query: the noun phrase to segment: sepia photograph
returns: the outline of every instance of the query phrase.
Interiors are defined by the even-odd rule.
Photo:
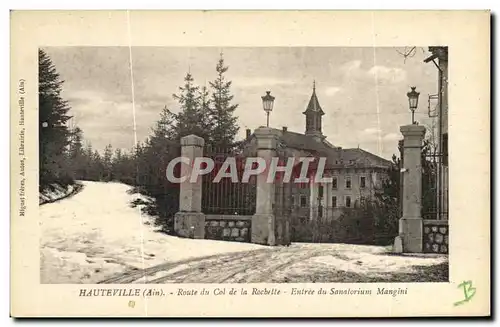
[[[10,133],[11,257],[11,317],[279,317],[283,318],[430,317],[486,317],[491,314],[490,129],[490,11],[249,11],[87,10],[35,11],[11,11]]]
[[[448,282],[448,49],[445,45],[422,47],[51,47],[39,48],[39,171],[40,273],[41,283],[53,284],[108,283],[315,283]]]

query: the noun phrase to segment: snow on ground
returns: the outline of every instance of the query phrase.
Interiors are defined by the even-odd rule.
[[[422,254],[418,255],[390,255],[388,248],[380,246],[352,245],[351,244],[322,244],[324,249],[331,247],[335,254],[329,255],[317,256],[308,260],[313,264],[322,264],[328,266],[333,266],[339,270],[350,271],[362,273],[373,272],[393,272],[411,269],[412,266],[428,266],[440,264],[447,261],[448,257],[445,255]],[[308,244],[303,246],[313,249],[318,244]]]
[[[39,194],[39,203],[42,204],[48,202],[56,201],[57,200],[65,197],[72,193],[75,189],[75,186],[69,184],[66,188],[60,185],[54,183],[54,184],[49,185],[51,189],[48,188],[43,191]]]
[[[94,283],[112,275],[126,270],[146,268],[166,262],[223,253],[252,250],[264,247],[255,244],[205,240],[183,239],[157,232],[150,217],[141,213],[140,207],[132,208],[129,204],[140,195],[126,193],[132,187],[119,183],[83,182],[84,189],[72,197],[41,206],[39,211],[41,234],[41,283]]]
[[[390,275],[413,274],[419,274],[422,267],[426,267],[431,268],[448,262],[448,256],[444,255],[434,254],[396,255],[390,253],[390,247],[343,244],[295,244],[290,248],[297,247],[312,252],[316,251],[316,255],[295,263],[282,271],[276,276],[278,280],[282,277],[297,276],[318,276],[322,277],[330,273],[339,271],[341,276],[343,272],[346,275],[338,277],[338,281],[344,279],[352,279],[361,281],[364,276],[368,278],[375,279],[379,277],[390,278]]]
[[[145,276],[143,269],[171,262],[219,254],[234,253],[230,255],[214,258],[205,258],[191,262],[179,262],[164,268],[160,266],[150,271],[149,280],[159,279],[163,281],[190,282],[368,282],[379,281],[447,281],[446,265],[448,258],[444,255],[391,255],[388,247],[341,244],[293,244],[289,247],[268,247],[254,244],[207,240],[182,239],[157,232],[150,217],[141,213],[140,207],[132,208],[129,204],[140,196],[136,194],[129,194],[130,186],[118,183],[83,182],[84,188],[74,196],[40,206],[41,252],[41,283],[96,283],[126,272],[121,279],[127,282],[136,269],[138,277]],[[264,250],[250,253],[235,253],[257,249]]]
[[[316,282],[329,283],[390,282],[444,282],[448,281],[447,257],[443,255],[398,255],[390,254],[387,247],[338,244],[293,244],[288,247],[273,247],[260,250],[225,254],[166,264],[140,271],[133,271],[113,277],[104,282],[111,284],[146,283],[283,283],[312,283]]]

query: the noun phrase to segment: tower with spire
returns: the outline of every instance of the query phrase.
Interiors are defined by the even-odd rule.
[[[314,80],[313,85],[313,92],[311,96],[310,100],[306,109],[303,113],[306,117],[306,126],[305,135],[314,137],[320,140],[324,139],[322,132],[322,117],[324,113],[319,103],[316,93],[316,84]]]

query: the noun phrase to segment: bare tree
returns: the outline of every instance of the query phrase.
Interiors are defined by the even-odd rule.
[[[425,54],[425,49],[422,47],[411,46],[407,46],[401,51],[397,49],[395,51],[403,57],[404,57],[404,62],[406,62],[406,59],[414,57],[418,50],[421,50],[423,54],[424,52]]]

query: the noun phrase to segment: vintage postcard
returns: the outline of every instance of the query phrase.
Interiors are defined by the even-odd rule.
[[[15,317],[403,317],[490,316],[490,11],[12,11],[11,21],[11,315]]]

